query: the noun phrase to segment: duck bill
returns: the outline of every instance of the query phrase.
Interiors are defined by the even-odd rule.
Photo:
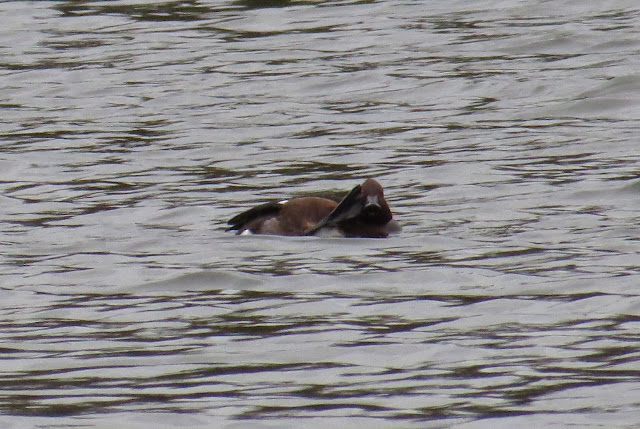
[[[375,196],[368,196],[365,203],[364,208],[365,209],[377,208],[380,209],[381,207],[378,197],[374,195]]]

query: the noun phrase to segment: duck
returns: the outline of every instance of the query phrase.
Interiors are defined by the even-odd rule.
[[[370,178],[356,186],[339,202],[327,198],[315,197],[300,197],[277,202],[269,202],[258,205],[235,216],[229,220],[227,231],[236,231],[237,235],[263,234],[289,236],[357,237],[366,238],[385,238],[392,234],[400,231],[401,227],[395,219],[385,198],[383,189],[379,182]]]

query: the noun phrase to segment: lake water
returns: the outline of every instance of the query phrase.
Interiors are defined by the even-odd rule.
[[[4,428],[302,428],[388,428],[639,427],[640,417],[640,6],[637,1],[267,1],[121,1],[4,1],[0,5],[0,426]],[[236,236],[224,230],[227,219],[259,202],[321,192],[344,193],[367,177],[377,177],[404,232],[386,240]]]

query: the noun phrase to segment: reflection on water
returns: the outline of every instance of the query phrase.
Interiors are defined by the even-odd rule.
[[[446,2],[425,7],[417,3],[280,1],[168,2],[8,2],[0,3],[0,14],[13,17],[0,32],[0,109],[0,240],[3,409],[2,426],[80,426],[175,427],[365,426],[442,427],[638,425],[638,297],[636,292],[640,183],[635,139],[638,133],[637,6],[631,2],[565,5],[550,11],[547,3]],[[322,193],[338,196],[365,178],[377,177],[404,232],[387,240],[242,237],[223,232],[228,217],[265,200]]]

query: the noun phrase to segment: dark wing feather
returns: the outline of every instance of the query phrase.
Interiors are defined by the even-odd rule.
[[[231,226],[226,229],[228,230],[239,230],[245,226],[248,223],[255,219],[261,217],[277,215],[281,208],[281,205],[277,202],[268,202],[252,208],[241,213],[232,218],[227,223]]]
[[[352,218],[358,215],[361,211],[363,207],[363,204],[360,198],[361,190],[361,186],[357,185],[344,197],[331,213],[311,228],[305,231],[305,235],[313,235],[320,229],[327,226],[333,226],[344,220]]]

